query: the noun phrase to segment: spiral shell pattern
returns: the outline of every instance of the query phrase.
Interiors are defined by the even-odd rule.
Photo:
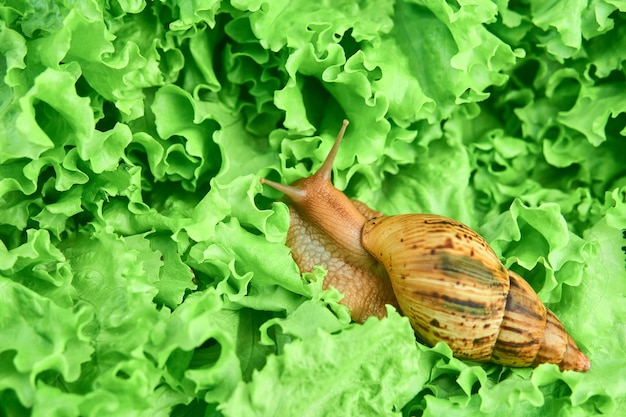
[[[409,214],[371,219],[364,225],[361,244],[386,268],[401,311],[408,317],[419,339],[430,346],[440,341],[448,343],[456,357],[479,361],[489,361],[515,367],[534,366],[545,362],[558,364],[561,368],[580,371],[589,369],[589,359],[581,352],[553,313],[544,306],[537,295],[523,278],[505,268],[491,248],[480,235],[463,224],[447,217],[423,214]]]

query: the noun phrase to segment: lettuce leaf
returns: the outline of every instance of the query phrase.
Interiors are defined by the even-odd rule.
[[[94,1],[16,0],[0,4],[0,294],[0,415],[67,416],[290,415],[294,414],[439,416],[444,415],[617,415],[626,405],[626,266],[624,257],[626,218],[626,171],[623,154],[626,131],[626,5],[621,1],[402,0],[319,3],[304,1]],[[526,278],[593,362],[589,373],[560,372],[555,365],[516,369],[455,359],[444,343],[429,348],[416,342],[406,319],[390,309],[388,318],[353,323],[337,289],[323,290],[324,268],[301,274],[285,245],[290,213],[277,192],[265,189],[257,181],[261,176],[288,183],[308,175],[321,165],[344,118],[351,122],[333,168],[333,181],[344,193],[386,213],[429,212],[457,218],[483,234],[506,265]]]
[[[394,311],[390,311],[389,317],[381,322],[372,317],[361,326],[349,328],[337,334],[326,333],[320,330],[309,338],[286,345],[283,355],[270,357],[262,370],[253,374],[252,379],[248,384],[241,383],[228,401],[219,408],[226,416],[234,416],[306,414],[324,415],[336,413],[347,414],[400,415],[400,410],[405,403],[416,394],[429,376],[426,367],[420,366],[421,359],[419,351],[415,349],[413,332],[406,318],[402,318]],[[356,345],[365,345],[364,349],[352,349]],[[306,396],[310,401],[301,401]]]

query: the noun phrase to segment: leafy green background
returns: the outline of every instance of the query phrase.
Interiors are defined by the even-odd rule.
[[[622,415],[626,407],[626,273],[623,252],[626,216],[626,2],[618,0],[545,0],[285,1],[4,0],[0,10],[0,416],[232,416],[261,415],[546,416]],[[312,173],[322,162],[344,117],[351,123],[334,168],[336,187],[386,213],[433,212],[457,218],[483,233],[507,266],[524,275],[593,361],[589,373],[560,372],[554,364],[526,370],[458,361],[444,344],[429,349],[416,343],[407,320],[391,310],[388,318],[353,325],[337,291],[322,291],[323,269],[300,275],[284,244],[289,214],[278,193],[260,187],[258,176],[289,182]]]

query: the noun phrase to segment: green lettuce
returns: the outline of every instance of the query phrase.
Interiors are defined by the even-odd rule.
[[[622,1],[397,0],[319,3],[307,1],[115,1],[13,0],[0,4],[0,416],[99,416],[382,415],[397,416],[484,415],[565,416],[620,415],[626,407],[626,231],[626,164],[623,156],[626,132],[626,4]],[[561,372],[555,364],[522,369],[457,360],[445,343],[430,348],[416,342],[408,321],[390,307],[388,317],[354,324],[336,289],[323,290],[324,268],[300,274],[285,244],[290,214],[279,193],[260,186],[259,176],[287,183],[309,175],[321,165],[344,118],[351,122],[333,168],[333,183],[348,195],[388,214],[416,212],[443,214],[465,222],[485,236],[505,265],[525,277],[593,362],[589,373]]]

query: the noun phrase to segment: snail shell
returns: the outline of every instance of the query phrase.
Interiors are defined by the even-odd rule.
[[[590,366],[589,360],[578,348],[554,314],[544,306],[537,295],[523,278],[504,267],[494,252],[481,236],[463,224],[446,217],[427,214],[384,216],[360,202],[349,199],[330,183],[333,162],[347,125],[345,120],[336,142],[321,168],[313,175],[287,186],[264,179],[260,181],[286,194],[290,209],[291,221],[287,239],[294,259],[302,272],[311,271],[316,264],[325,267],[328,271],[324,281],[324,288],[335,287],[344,294],[343,303],[350,308],[352,319],[362,321],[371,316],[386,316],[386,304],[392,305],[408,317],[418,339],[431,346],[442,340],[450,346],[455,356],[464,359],[493,362],[514,367],[536,366],[545,362],[558,364],[562,370],[587,371]]]
[[[421,214],[410,214],[371,219],[362,230],[362,245],[385,266],[400,308],[409,319],[417,335],[422,341],[431,346],[440,341],[446,342],[458,358],[492,362],[515,367],[534,366],[544,362],[556,363],[563,369],[588,370],[589,362],[552,312],[547,310],[529,284],[518,275],[503,266],[494,252],[481,236],[461,223],[442,216]]]

